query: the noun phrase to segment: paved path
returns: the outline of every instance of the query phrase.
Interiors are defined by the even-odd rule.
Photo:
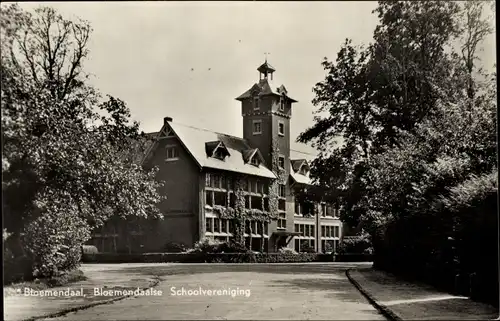
[[[141,296],[127,299],[71,313],[57,319],[64,320],[99,320],[108,319],[112,320],[197,319],[273,319],[376,320],[386,319],[376,311],[350,282],[344,273],[348,267],[359,266],[359,264],[328,263],[330,264],[236,264],[232,265],[222,264],[184,264],[116,265],[107,270],[106,274],[119,273],[135,274],[139,277],[146,275],[159,275],[163,281],[154,289],[164,292],[158,296]],[[229,290],[238,291],[234,297],[228,295],[173,295],[173,290],[178,291],[183,289],[187,291],[192,290]]]
[[[25,289],[10,287],[4,290],[4,320],[23,320],[48,315],[54,314],[66,309],[77,308],[84,305],[93,304],[118,297],[118,295],[104,297],[94,295],[94,289],[134,289],[148,287],[155,283],[154,276],[145,274],[141,275],[130,272],[124,268],[120,273],[116,273],[117,266],[94,264],[96,265],[85,265],[81,268],[87,278],[87,280],[70,284],[66,286],[47,289],[53,291],[66,291],[64,290],[82,291],[85,296],[69,296],[65,293],[61,296],[40,296],[40,294],[32,295],[28,296],[24,295]]]
[[[380,271],[369,269],[363,269],[361,270],[352,270],[348,273],[361,287],[365,291],[379,304],[391,310],[395,315],[403,320],[491,320],[498,317],[498,311],[493,307],[489,305],[473,301],[466,297],[460,296],[455,296],[445,292],[441,292],[428,285],[406,282],[391,275]]]

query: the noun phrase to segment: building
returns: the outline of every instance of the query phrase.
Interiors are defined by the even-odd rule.
[[[305,250],[307,246],[319,252],[333,250],[338,244],[342,231],[342,225],[333,206],[295,201],[295,191],[310,184],[308,161],[315,157],[290,149],[290,122],[294,100],[283,85],[277,87],[273,85],[274,68],[265,61],[259,68],[259,81],[243,94],[236,98],[241,104],[243,127],[243,138],[237,137],[176,123],[172,118],[166,117],[160,132],[147,134],[154,140],[147,151],[143,163],[144,168],[159,167],[158,178],[166,182],[163,191],[168,198],[159,205],[165,218],[158,233],[153,237],[142,238],[143,248],[150,250],[167,242],[178,243],[191,247],[202,238],[208,237],[229,242],[237,226],[233,218],[236,208],[245,206],[243,211],[247,216],[247,223],[244,228],[245,242],[248,247],[257,251],[276,251],[282,247],[289,247],[299,251]],[[264,219],[272,213],[277,212],[271,221]],[[277,203],[277,211],[269,209]],[[273,186],[278,195],[272,196]]]

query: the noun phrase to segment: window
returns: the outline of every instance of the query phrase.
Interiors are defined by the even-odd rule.
[[[327,205],[323,204],[321,206],[321,216],[324,217],[326,216],[326,206]]]
[[[279,199],[278,202],[278,210],[281,211],[286,211],[286,201],[283,199]]]
[[[296,252],[300,252],[300,239],[297,238],[296,237],[294,242],[295,244],[295,250]]]
[[[326,216],[333,216],[333,210],[332,206],[326,206]]]
[[[178,152],[176,146],[166,146],[166,160],[174,160],[178,159]]]
[[[304,227],[306,227],[302,224],[300,224],[300,234],[301,232],[304,237]]]
[[[264,222],[264,234],[267,235],[268,235],[268,222]]]
[[[335,226],[334,229],[334,237],[340,237],[339,234],[339,226]]]
[[[295,214],[297,215],[301,215],[301,212],[300,203],[296,201],[295,204]]]
[[[258,182],[256,181],[250,181],[250,184],[251,188],[250,192],[255,193],[259,192],[258,191]]]
[[[235,206],[236,197],[234,193],[230,193],[230,205],[228,205],[232,208],[236,207]]]
[[[294,232],[299,232],[299,227],[300,229],[299,225],[300,224],[294,224]]]
[[[220,191],[216,192],[212,192],[214,195],[214,205],[226,206],[227,204],[227,193],[225,192]]]
[[[279,187],[279,197],[285,198],[286,196],[286,186],[284,184],[280,184]]]
[[[214,220],[214,232],[218,232],[216,233],[220,232],[220,219],[216,218]]]
[[[211,218],[206,218],[206,232],[213,232],[213,219]]]
[[[284,229],[286,229],[286,213],[281,213],[280,211],[277,223],[277,228]]]
[[[285,126],[283,122],[279,122],[278,125],[278,133],[280,136],[284,136],[285,134]]]
[[[321,226],[321,236],[324,237],[326,236],[325,231],[326,226],[325,228],[325,226]]]
[[[250,199],[249,195],[246,195],[245,198],[245,207],[246,209],[250,209]]]
[[[259,110],[260,108],[259,104],[260,100],[258,97],[254,97],[253,104],[254,110]]]
[[[279,156],[279,167],[284,169],[285,167],[285,157],[283,156]]]
[[[220,186],[220,177],[216,175],[213,175],[212,179],[212,183],[213,183],[212,187],[219,188]]]
[[[224,160],[225,156],[224,152],[223,152],[220,148],[216,150],[213,156],[215,158],[216,158],[220,160]]]
[[[210,173],[206,173],[206,186],[211,186],[211,175]]]
[[[228,230],[228,220],[226,219],[222,219],[224,220],[221,220],[222,227],[221,232],[226,233],[230,232]]]
[[[312,225],[310,227],[310,236],[315,237],[315,227],[316,226]]]
[[[280,111],[284,111],[285,105],[285,101],[284,97],[281,97],[280,100],[279,109]]]
[[[246,221],[245,224],[245,234],[252,234],[250,233],[251,225],[251,221]]]
[[[262,134],[262,127],[261,129],[262,121],[260,120],[256,120],[254,121],[253,122],[253,135],[257,135]]]
[[[258,222],[257,229],[257,234],[262,235],[263,233],[263,222]]]
[[[310,227],[309,225],[305,225],[305,236],[310,236]]]
[[[213,191],[207,191],[205,192],[206,196],[205,204],[211,206],[215,205],[213,203],[213,199],[212,197]]]
[[[253,165],[259,166],[259,160],[258,158],[254,156],[254,157],[251,158],[250,163]]]
[[[315,249],[315,240],[310,240],[310,244],[311,248]]]
[[[234,223],[233,220],[229,220],[229,233],[232,233],[230,234],[234,233],[235,229]]]

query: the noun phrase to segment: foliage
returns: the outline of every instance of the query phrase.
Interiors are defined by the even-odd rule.
[[[325,79],[314,86],[315,97],[313,103],[317,108],[315,124],[299,136],[299,141],[314,144],[321,152],[311,165],[311,175],[321,188],[338,199],[343,222],[352,226],[362,226],[370,235],[375,250],[375,264],[394,271],[418,275],[426,273],[451,284],[456,272],[471,273],[479,269],[483,279],[497,279],[498,275],[482,268],[471,244],[482,247],[481,253],[488,257],[496,256],[495,248],[474,238],[488,226],[496,226],[492,203],[497,189],[495,172],[497,164],[496,137],[496,74],[486,74],[477,55],[485,38],[493,31],[490,22],[483,16],[484,2],[478,1],[461,3],[450,1],[427,2],[381,1],[375,11],[380,20],[374,32],[374,42],[366,46],[355,46],[350,39],[342,45],[334,62],[325,59],[322,64],[326,72]],[[494,232],[488,232],[490,240],[494,243]],[[489,266],[497,266],[498,262],[491,261]]]
[[[342,254],[371,254],[372,250],[370,238],[368,234],[362,234],[364,235],[348,237],[344,237],[338,249],[337,248],[337,253]]]
[[[222,244],[222,242],[215,240],[211,238],[204,238],[194,244],[194,252],[209,253],[218,253],[220,248]]]
[[[279,249],[279,253],[286,254],[297,254],[297,253],[294,249],[286,247],[283,247]]]
[[[316,252],[314,247],[310,245],[308,240],[303,240],[300,244],[300,252],[307,253],[314,253]]]
[[[319,262],[331,262],[333,258],[332,255],[312,253],[254,253],[250,252],[228,253],[205,253],[194,252],[190,253],[161,253],[139,254],[129,254],[101,253],[91,256],[84,257],[84,262],[101,263],[167,263],[171,262],[188,263],[296,263]],[[362,262],[364,258],[357,258]]]
[[[33,261],[35,272],[43,276],[49,276],[62,270],[74,267],[80,254],[80,246],[88,239],[93,228],[103,225],[112,216],[162,217],[156,205],[162,199],[157,192],[161,184],[155,181],[155,171],[144,172],[137,163],[129,162],[133,144],[139,137],[138,124],[129,122],[130,112],[123,101],[112,97],[103,100],[97,90],[88,84],[89,75],[85,74],[83,64],[89,53],[87,45],[92,29],[86,21],[67,21],[52,8],[40,7],[32,13],[23,11],[16,4],[1,9],[2,45],[1,70],[2,139],[3,143],[2,181],[4,226],[12,235],[14,256],[27,255]]]

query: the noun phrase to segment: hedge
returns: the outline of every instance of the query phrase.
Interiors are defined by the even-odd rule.
[[[334,256],[330,254],[308,253],[300,253],[296,254],[286,253],[198,253],[156,253],[134,254],[101,253],[89,254],[84,254],[81,260],[85,263],[285,263],[318,262],[351,262],[372,261],[371,255],[348,255],[350,254]]]

